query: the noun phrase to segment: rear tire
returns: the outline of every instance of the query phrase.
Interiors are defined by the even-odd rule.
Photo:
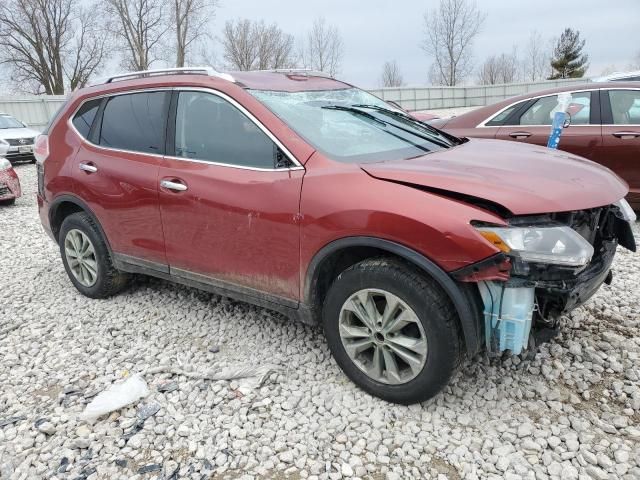
[[[106,243],[99,229],[91,217],[86,212],[79,212],[66,217],[62,223],[59,235],[59,243],[61,255],[65,269],[73,285],[84,295],[91,298],[107,298],[122,290],[128,283],[129,275],[116,269],[113,265]]]
[[[348,268],[337,277],[330,288],[323,307],[323,326],[329,347],[339,366],[353,382],[368,393],[394,403],[410,404],[427,400],[441,391],[452,378],[461,360],[461,340],[455,308],[449,298],[436,282],[409,264],[389,258],[366,259]]]

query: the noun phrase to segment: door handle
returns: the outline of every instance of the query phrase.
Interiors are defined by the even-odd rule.
[[[517,139],[530,137],[532,134],[528,132],[511,132],[513,133],[509,133],[509,136]]]
[[[185,191],[189,188],[185,184],[168,180],[163,180],[160,182],[160,186],[166,189],[168,189],[176,191]]]
[[[631,139],[640,137],[640,132],[626,131],[619,131],[621,132],[616,132],[612,133],[612,135],[618,138],[625,139]]]
[[[94,165],[90,163],[83,163],[85,162],[78,164],[78,168],[89,173],[96,173],[99,169]]]

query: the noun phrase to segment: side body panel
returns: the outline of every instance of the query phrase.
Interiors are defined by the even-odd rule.
[[[601,148],[602,144],[601,128],[600,125],[572,125],[563,130],[561,135],[559,149],[591,160],[598,161],[596,157]],[[546,146],[551,132],[551,126],[517,126],[504,126],[500,128],[495,138],[501,140],[506,140],[524,143],[535,144],[541,146]]]
[[[503,224],[503,220],[497,216],[481,209],[415,188],[388,181],[376,179],[368,175],[357,165],[336,164],[315,153],[308,162],[308,169],[304,181],[301,203],[302,223],[301,248],[302,276],[306,275],[306,269],[316,252],[331,242],[341,238],[360,236],[376,237],[403,245],[423,255],[445,271],[452,271],[496,254],[498,250],[489,244],[468,225],[471,220]]]
[[[182,183],[189,188],[185,191],[176,191],[160,188],[160,200],[168,263],[173,274],[180,270],[197,273],[236,285],[254,289],[295,301],[299,295],[299,202],[304,170],[276,171],[260,171],[166,158],[160,169],[160,178]]]
[[[166,260],[158,198],[158,170],[161,157],[139,153],[116,151],[101,148],[83,142],[73,163],[73,173],[75,184],[75,193],[86,202],[98,219],[109,240],[111,247],[115,252],[163,264],[167,264]],[[98,168],[95,173],[84,171],[79,166],[84,163]]]

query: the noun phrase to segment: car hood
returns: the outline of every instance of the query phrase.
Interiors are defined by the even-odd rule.
[[[627,184],[607,168],[585,159],[565,152],[532,145],[496,140],[472,139],[458,146],[411,159],[362,164],[361,168],[373,177],[443,192],[450,192],[490,201],[503,207],[517,215],[579,210],[608,205],[624,197],[628,191]]]
[[[9,139],[28,138],[37,137],[40,133],[36,131],[29,128],[9,128],[7,129],[0,129],[0,139]]]

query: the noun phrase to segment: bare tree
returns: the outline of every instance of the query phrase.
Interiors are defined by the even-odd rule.
[[[549,42],[544,40],[541,33],[535,30],[531,32],[527,45],[525,47],[523,63],[525,78],[531,81],[536,81],[545,79],[551,74],[550,57],[547,46]]]
[[[424,18],[425,32],[422,47],[425,52],[433,58],[429,76],[431,81],[436,84],[452,86],[457,84],[472,72],[472,45],[487,15],[479,11],[475,3],[470,0],[440,0],[439,7],[425,14]]]
[[[515,50],[510,54],[502,54],[498,56],[494,55],[489,57],[481,66],[479,72],[479,83],[485,85],[489,85],[505,83],[512,83],[518,80],[519,70],[519,63]]]
[[[268,25],[263,21],[258,22],[245,19],[226,22],[222,35],[223,56],[230,68],[244,71],[258,69],[265,69],[288,68],[294,66],[295,62],[294,45],[294,40],[293,36],[284,32],[275,24]]]
[[[123,67],[135,71],[149,69],[153,62],[159,59],[162,54],[161,49],[163,37],[169,30],[169,23],[167,19],[169,7],[167,0],[104,0],[103,4],[111,30],[119,41],[120,48],[123,54]]]
[[[399,87],[403,85],[403,78],[398,65],[394,59],[393,61],[387,61],[383,66],[381,77],[381,83],[383,87]]]
[[[176,38],[176,59],[175,63],[177,67],[181,67],[185,66],[185,62],[189,51],[199,40],[207,36],[208,25],[213,17],[215,10],[218,4],[218,0],[172,0],[171,9]]]
[[[308,33],[302,47],[301,52],[302,59],[305,67],[324,72],[334,76],[339,73],[344,52],[344,47],[342,38],[338,30],[335,26],[329,25],[323,17],[318,17],[314,22],[312,28]]]
[[[0,4],[0,63],[6,65],[14,81],[20,83],[23,89],[36,93],[63,94],[66,86],[73,89],[84,85],[92,74],[100,67],[107,57],[107,37],[97,20],[94,5],[83,6],[81,0],[6,0]]]

